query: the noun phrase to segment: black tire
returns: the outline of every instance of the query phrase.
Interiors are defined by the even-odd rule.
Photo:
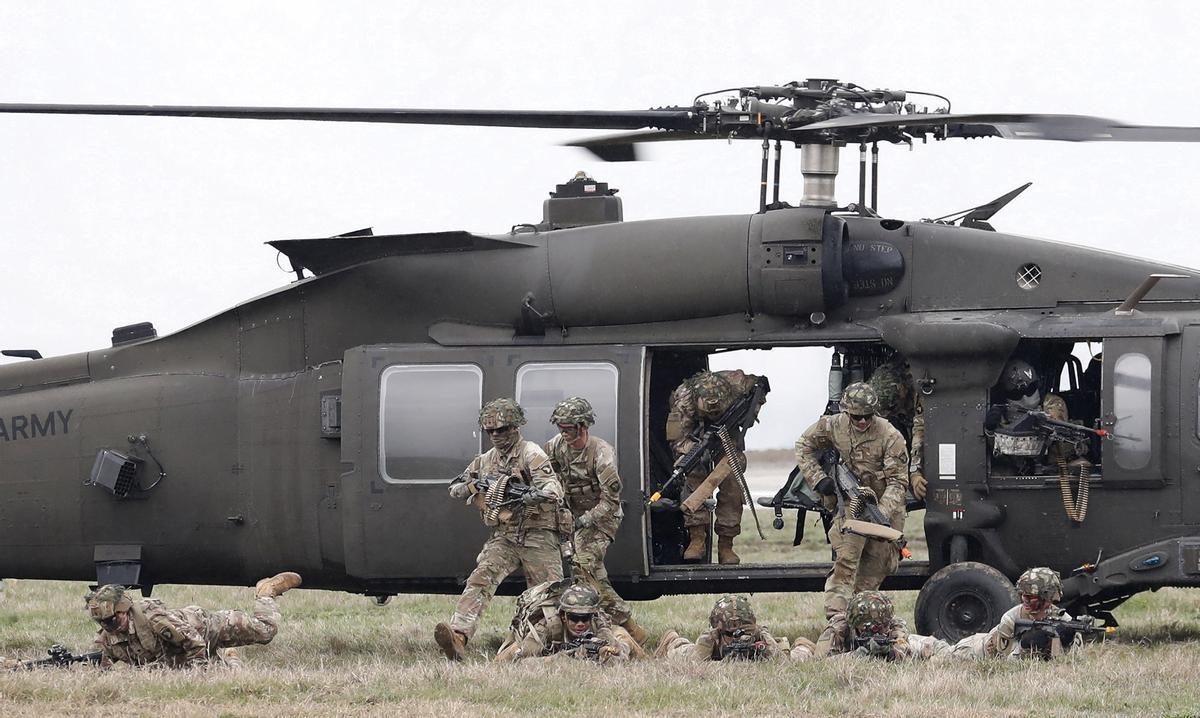
[[[917,598],[915,612],[917,632],[924,635],[932,635],[953,643],[972,634],[987,631],[999,623],[1002,614],[1019,603],[1020,598],[1013,584],[1000,572],[985,564],[969,561],[949,565],[936,572],[924,585]]]

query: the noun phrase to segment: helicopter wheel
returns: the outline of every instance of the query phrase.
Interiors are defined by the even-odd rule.
[[[969,561],[945,566],[929,579],[919,593],[915,609],[916,624],[918,633],[937,637],[950,642],[955,642],[967,636],[987,631],[998,624],[1002,614],[1019,603],[1019,595],[1011,582],[997,570],[985,564]]]
[[[390,603],[393,597],[392,595],[376,595],[371,597],[375,605],[380,607],[385,606]]]

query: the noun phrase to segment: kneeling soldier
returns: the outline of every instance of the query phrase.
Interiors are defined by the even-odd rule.
[[[693,642],[682,637],[674,630],[667,631],[661,638],[654,657],[693,661],[746,660],[784,660],[789,656],[786,640],[773,638],[765,626],[760,626],[746,596],[727,594],[718,600],[710,614],[710,630],[702,634]]]
[[[213,663],[225,663],[238,668],[241,664],[232,648],[238,646],[269,643],[277,634],[280,615],[275,598],[301,584],[301,577],[291,571],[258,581],[253,616],[237,610],[207,611],[196,605],[173,610],[157,599],[135,597],[122,586],[110,584],[100,587],[87,599],[87,613],[100,625],[95,641],[95,648],[102,652],[101,665],[107,667],[116,662],[144,665],[152,664],[175,668],[204,666]]]
[[[565,581],[543,583],[526,590],[518,599],[516,614],[508,637],[495,658],[498,663],[534,658],[557,658],[566,657],[603,663],[645,657],[645,653],[625,629],[613,625],[601,608],[601,596],[592,586],[585,584],[566,585]],[[560,590],[561,594],[556,602],[554,597]]]

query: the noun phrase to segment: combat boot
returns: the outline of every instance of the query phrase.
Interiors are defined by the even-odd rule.
[[[718,563],[724,565],[735,565],[740,563],[740,557],[733,551],[733,544],[734,538],[731,536],[718,536]]]
[[[693,525],[689,527],[689,543],[683,555],[683,560],[688,561],[699,561],[705,557],[707,536],[707,527],[703,525]]]
[[[631,616],[624,622],[620,624],[639,645],[644,645],[648,637],[647,631],[637,623],[635,619]]]
[[[256,583],[256,598],[264,597],[273,598],[280,596],[287,591],[300,586],[302,582],[301,576],[294,572],[281,572],[272,577],[262,579]]]
[[[666,657],[673,642],[679,638],[679,634],[673,630],[669,630],[661,636],[657,647],[654,653],[655,658],[662,658]]]
[[[467,636],[454,630],[445,622],[436,624],[434,634],[435,640],[441,648],[449,660],[460,661],[464,659],[466,655]]]

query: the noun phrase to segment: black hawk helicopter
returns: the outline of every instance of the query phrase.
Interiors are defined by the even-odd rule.
[[[596,430],[617,445],[627,514],[607,559],[616,589],[631,599],[672,593],[821,590],[829,563],[724,566],[681,563],[679,521],[643,501],[672,473],[664,429],[669,392],[718,352],[736,348],[833,347],[832,387],[860,380],[897,354],[907,361],[925,409],[928,561],[905,562],[884,588],[922,589],[916,610],[919,630],[952,639],[991,626],[1017,600],[1010,580],[1028,566],[1047,565],[1067,574],[1065,604],[1100,616],[1143,589],[1200,584],[1200,277],[1175,266],[996,232],[987,220],[1021,190],[955,217],[910,222],[877,215],[878,144],[961,138],[1200,142],[1200,128],[1136,126],[1081,115],[955,114],[939,95],[932,111],[908,102],[916,94],[813,78],[778,86],[732,88],[699,96],[689,105],[633,111],[519,111],[4,104],[3,113],[134,115],[619,130],[619,134],[572,142],[606,160],[633,160],[644,142],[745,138],[762,142],[759,208],[752,214],[624,222],[615,189],[584,176],[558,186],[545,202],[543,220],[491,236],[459,231],[375,236],[368,234],[270,242],[289,259],[298,280],[163,338],[148,323],[116,328],[110,348],[44,359],[36,350],[6,350],[33,360],[0,366],[0,576],[114,582],[150,589],[158,583],[246,584],[282,568],[300,571],[308,586],[386,597],[399,592],[458,592],[486,531],[473,514],[446,497],[445,486],[481,448],[476,412],[487,399],[513,395],[531,412],[531,434],[562,397],[587,395],[610,423]],[[1072,439],[1083,461],[1061,473],[1043,454],[1065,434],[1005,435],[988,422],[1002,369],[1015,356],[1037,368],[1038,391],[1062,396],[1075,423],[1107,438]],[[804,192],[796,207],[780,200],[780,156],[784,142],[800,147]],[[840,206],[834,196],[841,148],[859,145],[858,202]]]

